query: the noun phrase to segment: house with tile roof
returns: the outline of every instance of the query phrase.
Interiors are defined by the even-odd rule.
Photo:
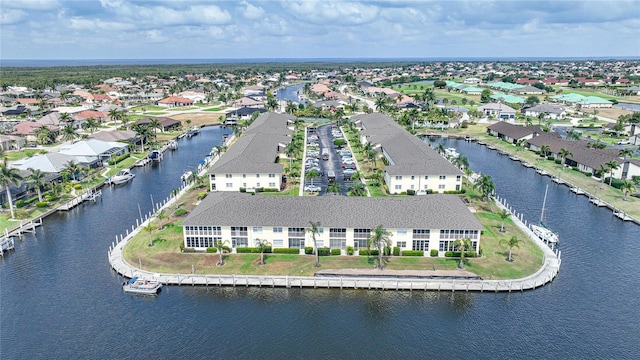
[[[172,96],[156,101],[156,105],[164,107],[172,108],[175,107],[185,107],[192,106],[193,104],[193,100],[186,98],[174,96]]]
[[[369,142],[384,156],[388,164],[384,168],[384,180],[391,194],[406,193],[409,189],[419,193],[430,191],[439,192],[461,190],[462,182],[462,172],[418,137],[411,134],[391,118],[381,113],[372,113],[353,116],[351,121],[355,122],[360,130],[360,140],[363,145]]]

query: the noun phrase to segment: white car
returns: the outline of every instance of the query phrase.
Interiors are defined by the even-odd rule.
[[[620,140],[615,144],[620,145],[629,145],[630,143],[630,141],[628,140]]]
[[[319,192],[321,191],[321,187],[316,185],[305,185],[303,189],[306,192]]]

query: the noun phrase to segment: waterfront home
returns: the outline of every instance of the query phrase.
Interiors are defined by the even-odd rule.
[[[181,126],[181,122],[172,118],[168,117],[147,117],[136,121],[135,125],[142,125],[147,126],[154,119],[158,121],[161,127],[159,130],[162,132],[172,130],[170,129],[175,129]]]
[[[494,117],[500,119],[506,119],[515,120],[516,116],[516,110],[504,104],[500,103],[488,103],[478,108],[478,111],[487,117]]]
[[[64,145],[59,150],[59,154],[69,155],[73,156],[83,163],[89,163],[93,164],[97,161],[107,161],[113,157],[116,157],[124,154],[128,152],[128,144],[119,142],[107,142],[95,139],[83,140],[70,145]]]
[[[230,191],[251,190],[260,188],[281,189],[284,166],[276,161],[278,156],[282,155],[287,145],[291,142],[293,119],[292,115],[275,113],[271,112],[260,115],[221,157],[209,170],[210,191]]]
[[[360,141],[365,146],[369,141],[374,148],[381,152],[388,164],[384,166],[384,180],[391,194],[405,193],[409,190],[420,192],[432,191],[436,192],[453,191],[461,190],[462,182],[462,172],[420,139],[408,132],[391,118],[381,113],[372,113],[370,114],[356,115],[350,119],[360,128]]]
[[[250,119],[253,115],[255,113],[261,114],[267,112],[267,110],[263,108],[241,107],[241,108],[231,111],[225,114],[225,120],[224,125],[230,125],[232,126],[237,125],[237,121],[245,121]]]
[[[193,100],[186,98],[174,96],[172,96],[156,101],[156,105],[164,107],[172,108],[175,107],[185,107],[192,106],[193,104]]]
[[[69,162],[73,161],[83,166],[96,166],[97,160],[94,160],[88,163],[82,162],[87,160],[83,157],[79,158],[73,155],[62,154],[57,152],[53,152],[51,153],[43,154],[24,159],[19,160],[12,163],[11,166],[20,170],[36,169],[46,173],[59,173],[65,170]]]
[[[497,137],[511,144],[516,144],[522,140],[529,140],[543,133],[543,130],[538,126],[525,126],[515,125],[504,121],[500,121],[487,127],[487,132],[489,135]]]
[[[544,114],[544,118],[555,119],[553,120],[565,118],[567,112],[561,106],[549,104],[537,104],[537,105],[526,107],[522,109],[522,113],[526,116],[538,117],[540,114]]]
[[[214,246],[218,240],[227,240],[232,248],[255,246],[256,239],[267,240],[275,248],[302,248],[314,245],[310,233],[306,231],[311,221],[320,221],[321,225],[316,236],[317,246],[345,250],[348,245],[358,249],[366,249],[371,230],[380,224],[391,233],[392,247],[398,247],[403,250],[423,250],[428,257],[431,250],[437,250],[441,257],[447,251],[456,251],[454,240],[462,238],[470,238],[474,252],[479,250],[483,227],[461,200],[455,195],[438,194],[405,198],[381,198],[332,196],[314,197],[266,197],[235,193],[222,192],[209,194],[182,222],[185,247],[203,251]]]
[[[248,96],[244,96],[244,97],[234,101],[232,105],[239,108],[245,107],[256,108],[264,108],[265,106],[265,102],[263,101],[257,100],[253,98]]]

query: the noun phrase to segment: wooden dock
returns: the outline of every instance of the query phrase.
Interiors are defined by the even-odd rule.
[[[11,230],[5,228],[5,232],[0,238],[0,256],[4,256],[4,251],[15,250],[15,238],[22,239],[25,233],[35,234],[37,227],[42,225],[42,218],[38,218],[38,219],[24,223],[21,221],[19,226]]]

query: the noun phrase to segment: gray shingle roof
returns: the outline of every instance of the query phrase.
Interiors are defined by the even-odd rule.
[[[362,133],[371,143],[380,144],[383,150],[392,160],[392,164],[385,167],[385,171],[391,175],[460,175],[461,171],[445,159],[418,137],[412,135],[388,116],[378,113],[354,116],[351,121],[360,121],[363,127]]]
[[[209,194],[198,207],[193,210],[181,224],[185,225],[208,226],[268,226],[309,227],[309,221],[320,221],[323,227],[354,228],[371,228],[381,225],[387,228],[452,229],[482,230],[484,228],[456,195],[439,194],[401,198],[379,198],[334,196],[312,197],[278,197],[256,196],[232,192],[215,192]]]
[[[525,126],[515,125],[504,121],[500,121],[487,127],[488,130],[496,131],[498,133],[504,135],[513,139],[520,139],[524,137],[528,136],[532,134],[540,134],[544,131],[538,126],[533,125],[531,126]]]

